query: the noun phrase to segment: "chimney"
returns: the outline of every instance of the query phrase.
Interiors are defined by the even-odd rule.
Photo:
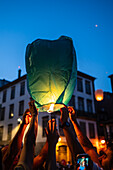
[[[111,76],[107,76],[110,78],[111,82],[112,94],[113,92],[113,74],[109,75]]]
[[[21,69],[18,69],[18,78],[22,77],[21,76]]]

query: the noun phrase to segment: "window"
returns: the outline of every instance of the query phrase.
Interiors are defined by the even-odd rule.
[[[77,91],[83,92],[83,82],[81,78],[77,78]]]
[[[42,117],[42,129],[43,127],[42,132],[42,136],[45,137],[46,137],[45,128],[47,128],[47,124],[49,119],[49,116],[44,116],[46,117]]]
[[[12,124],[9,124],[8,127],[8,141],[11,140],[12,130]]]
[[[75,96],[73,94],[72,97],[69,103],[69,106],[73,106],[75,109]]]
[[[104,126],[99,126],[99,132],[98,130],[99,136],[104,136],[105,135],[104,132]]]
[[[5,107],[3,107],[2,109],[1,107],[0,119],[0,121],[3,121],[4,120],[5,112]]]
[[[13,118],[14,116],[14,104],[11,104],[9,110],[9,119]]]
[[[15,87],[14,85],[11,89],[11,94],[10,99],[14,99],[15,97]]]
[[[3,135],[3,126],[0,126],[0,141],[2,141]]]
[[[92,113],[93,112],[92,105],[92,100],[87,99],[87,112]]]
[[[83,111],[84,111],[84,99],[82,97],[78,97],[78,110]]]
[[[110,126],[110,137],[113,138],[113,126]]]
[[[95,138],[95,133],[94,124],[93,123],[89,123],[89,137],[91,138]]]
[[[25,82],[22,82],[20,85],[20,96],[24,95],[25,93]]]
[[[7,90],[3,91],[3,97],[2,101],[3,103],[6,102],[6,97],[7,91],[5,91]]]
[[[86,123],[85,122],[81,122],[80,120],[79,124],[80,122],[80,126],[84,134],[86,135]]]
[[[85,80],[87,81],[85,81],[85,86],[86,92],[87,94],[91,94],[91,92],[90,81]]]
[[[23,115],[24,111],[24,101],[23,100],[19,102],[19,116]]]
[[[60,136],[64,136],[63,128],[61,128],[61,123],[59,118],[59,132]]]

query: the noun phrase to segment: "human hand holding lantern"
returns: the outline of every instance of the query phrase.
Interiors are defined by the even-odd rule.
[[[60,119],[62,125],[66,122],[67,122],[69,115],[68,109],[65,107],[64,107],[60,109],[61,114]]]
[[[32,117],[30,113],[29,109],[26,109],[23,115],[22,122],[23,124],[28,125],[31,121],[31,117]]]
[[[69,113],[69,117],[72,122],[76,122],[76,116],[75,111],[73,107],[69,106],[68,109]]]
[[[32,116],[37,116],[38,114],[38,109],[36,107],[34,102],[36,101],[33,100],[29,102],[29,109]]]

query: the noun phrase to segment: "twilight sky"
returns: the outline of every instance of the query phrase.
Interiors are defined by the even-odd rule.
[[[111,92],[111,88],[110,81],[108,77],[111,74],[113,74],[113,52],[112,54],[113,46],[113,0],[18,0],[0,0],[0,79],[4,78],[10,81],[15,80],[18,74],[18,65],[22,70],[22,75],[26,74],[25,63],[25,52],[27,44],[39,38],[53,40],[59,38],[62,34],[71,37],[73,41],[77,56],[78,70],[97,78],[95,81],[95,90],[100,88],[106,91]]]

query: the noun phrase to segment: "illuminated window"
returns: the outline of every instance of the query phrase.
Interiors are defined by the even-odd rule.
[[[9,110],[9,119],[13,118],[14,116],[14,104],[11,104]]]
[[[5,116],[5,107],[1,108],[0,121],[3,121]]]
[[[3,96],[2,101],[3,103],[6,102],[6,97],[7,91],[5,91],[7,90],[3,91]]]
[[[95,131],[94,124],[92,123],[87,124],[89,125],[89,137],[91,138],[95,138]]]
[[[87,112],[92,113],[93,112],[92,105],[92,100],[87,99]]]
[[[11,140],[12,132],[12,126],[13,128],[12,124],[9,124],[8,127],[8,141]]]
[[[24,95],[25,93],[25,82],[22,82],[20,85],[20,96]]]
[[[11,89],[11,94],[10,99],[14,99],[15,97],[15,87],[14,85]]]
[[[24,100],[23,100],[19,102],[19,116],[23,115],[24,111]]]
[[[3,126],[0,126],[0,141],[2,141],[3,135]]]
[[[87,94],[91,94],[91,90],[90,81],[87,81],[86,79],[85,84],[85,89]]]
[[[47,124],[49,120],[49,116],[45,116],[43,117],[42,118],[42,129],[43,127],[42,132],[42,136],[45,137],[46,137],[45,128],[47,128]]]
[[[80,97],[78,97],[78,110],[83,111],[84,111],[84,98]]]
[[[77,91],[83,92],[83,82],[81,78],[77,78]]]

